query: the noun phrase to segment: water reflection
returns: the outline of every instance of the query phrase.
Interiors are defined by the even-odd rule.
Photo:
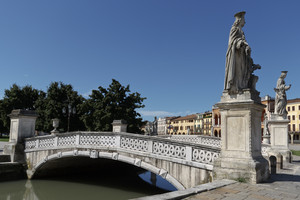
[[[145,181],[146,182],[152,185],[152,186],[160,188],[167,191],[176,191],[177,189],[171,184],[160,176],[148,171],[145,172],[140,174],[139,173],[139,177]]]
[[[149,172],[147,172],[139,175],[148,182],[152,182],[164,189],[158,189],[143,181],[138,177],[134,178],[130,177],[119,177],[116,181],[115,177],[108,179],[104,176],[100,181],[98,177],[69,177],[62,180],[24,180],[4,182],[0,183],[0,200],[21,200],[19,199],[27,200],[63,200],[67,199],[78,200],[86,199],[90,200],[109,199],[129,199],[166,192],[165,190],[173,190],[176,189],[159,176],[154,175]]]
[[[129,199],[163,193],[167,190],[170,191],[176,190],[174,187],[161,177],[144,171],[140,168],[124,163],[111,160],[99,159],[93,159],[76,157],[57,160],[52,162],[49,162],[40,169],[37,178],[41,178],[43,179],[25,180],[0,182],[0,200],[64,200],[68,199],[77,200],[82,200],[117,199],[115,200]],[[148,183],[152,183],[162,189],[153,186]]]

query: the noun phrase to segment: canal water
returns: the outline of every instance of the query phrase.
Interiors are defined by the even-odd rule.
[[[149,172],[130,166],[118,163],[113,163],[114,165],[110,167],[109,165],[104,166],[99,166],[96,168],[85,168],[78,171],[72,169],[70,174],[67,169],[57,176],[53,176],[53,173],[48,172],[52,177],[42,177],[30,180],[21,180],[0,182],[0,199],[3,200],[79,200],[116,200],[129,199],[163,193],[176,190],[172,185],[159,176],[155,176]],[[62,170],[55,169],[55,170],[60,171]]]

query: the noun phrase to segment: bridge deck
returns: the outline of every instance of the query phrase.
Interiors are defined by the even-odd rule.
[[[98,154],[99,150],[106,150],[129,153],[142,156],[146,155],[150,157],[161,159],[188,165],[208,170],[212,170],[213,166],[213,162],[215,158],[219,157],[220,148],[215,146],[209,146],[220,142],[217,140],[215,141],[210,138],[206,138],[202,139],[205,144],[193,143],[182,141],[165,138],[125,133],[99,132],[73,132],[67,133],[53,135],[41,136],[25,139],[25,152],[27,153],[35,151],[61,149],[77,149],[80,155],[80,149],[90,149],[90,157],[103,157],[108,156],[102,152]]]

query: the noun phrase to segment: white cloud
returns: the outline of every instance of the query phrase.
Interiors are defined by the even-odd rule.
[[[140,113],[140,114],[144,116],[153,116],[151,117],[158,116],[172,116],[177,114],[165,111],[148,111],[142,110],[138,112]]]
[[[83,97],[88,98],[90,97],[88,96],[92,94],[92,90],[91,90],[87,92],[82,94]]]

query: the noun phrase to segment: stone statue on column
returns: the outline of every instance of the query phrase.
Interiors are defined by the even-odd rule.
[[[266,144],[270,144],[270,134],[269,127],[267,126],[269,126],[268,122],[269,124],[268,116],[266,112],[264,115],[264,122],[263,137],[263,143]]]
[[[271,151],[278,153],[283,157],[283,162],[287,162],[290,163],[292,159],[291,152],[289,149],[288,138],[288,127],[290,120],[287,119],[287,114],[286,108],[287,102],[286,91],[290,89],[291,85],[286,86],[285,84],[285,80],[287,73],[287,71],[282,71],[280,76],[274,89],[276,93],[275,100],[275,109],[274,113],[271,114],[271,120],[269,120],[268,124],[269,124],[271,140],[270,143],[271,147]]]
[[[285,119],[287,118],[287,113],[286,108],[287,102],[286,91],[290,89],[291,85],[291,84],[288,86],[285,85],[285,80],[284,80],[287,74],[287,71],[282,71],[280,76],[277,82],[276,88],[274,88],[275,92],[276,92],[275,103],[275,114],[277,114]]]
[[[215,105],[219,107],[221,115],[221,128],[222,132],[220,157],[214,160],[213,179],[237,179],[242,178],[248,182],[255,183],[265,181],[269,176],[269,168],[268,161],[261,155],[261,115],[265,106],[261,104],[259,93],[256,89],[256,84],[258,77],[253,74],[254,70],[262,68],[258,65],[254,64],[251,55],[251,49],[246,40],[242,28],[245,24],[245,12],[239,12],[234,15],[235,21],[231,27],[228,45],[228,49],[226,55],[225,78],[223,95],[220,102]]]
[[[228,47],[226,55],[225,81],[224,86],[224,91],[226,91],[230,94],[234,94],[243,92],[243,89],[251,89],[256,91],[256,83],[259,77],[253,75],[253,71],[261,68],[261,66],[253,63],[251,56],[251,49],[246,40],[242,28],[245,24],[245,17],[244,19],[245,12],[240,12],[234,15],[235,21],[232,26],[229,37]]]

